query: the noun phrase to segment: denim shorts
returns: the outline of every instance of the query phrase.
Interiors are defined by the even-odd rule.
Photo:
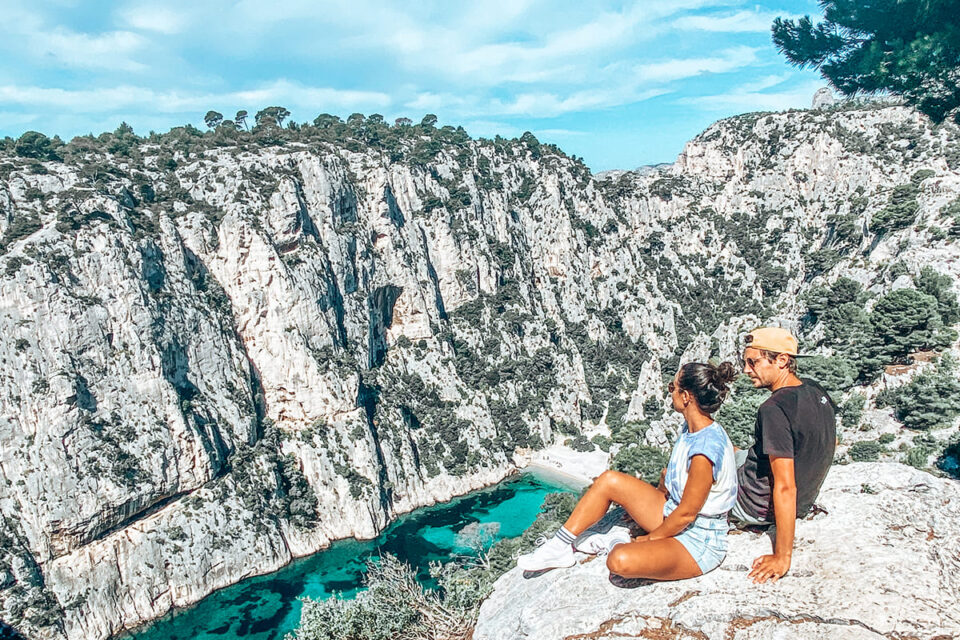
[[[700,516],[690,525],[675,537],[685,548],[697,563],[703,575],[719,566],[725,557],[727,550],[727,534],[729,527],[726,515],[718,518]],[[664,518],[673,511],[678,504],[669,498],[664,505]]]

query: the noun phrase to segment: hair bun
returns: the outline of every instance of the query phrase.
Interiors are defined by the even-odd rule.
[[[716,366],[714,370],[716,377],[715,379],[720,385],[725,386],[735,380],[739,374],[737,369],[730,361],[725,361]]]

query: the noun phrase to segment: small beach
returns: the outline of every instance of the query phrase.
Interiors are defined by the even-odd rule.
[[[525,459],[518,460],[521,471],[531,473],[551,483],[569,487],[578,491],[589,485],[598,476],[609,468],[609,455],[598,449],[592,452],[580,452],[563,445],[554,445],[543,450],[535,452]]]

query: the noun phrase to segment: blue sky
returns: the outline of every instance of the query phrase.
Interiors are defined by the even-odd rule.
[[[28,129],[68,137],[111,130],[124,120],[142,134],[188,123],[203,128],[203,115],[211,108],[231,117],[239,108],[254,112],[268,105],[286,106],[296,121],[308,121],[324,111],[338,115],[381,113],[390,121],[403,115],[418,121],[426,112],[438,115],[441,124],[463,125],[472,136],[517,136],[527,130],[582,158],[595,171],[673,161],[685,142],[718,118],[749,111],[807,107],[815,90],[825,84],[816,71],[792,69],[771,44],[769,26],[775,16],[818,15],[818,6],[812,1],[745,3],[732,0],[649,0],[642,2],[594,2],[555,0],[489,0],[474,3],[362,0],[323,2],[306,0],[218,2],[214,0],[102,2],[5,0],[0,31],[0,135],[18,136]]]

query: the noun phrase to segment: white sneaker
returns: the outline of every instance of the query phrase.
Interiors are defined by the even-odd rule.
[[[551,537],[533,551],[518,557],[517,564],[523,571],[536,572],[550,569],[571,567],[577,562],[572,546],[555,538]]]
[[[577,551],[589,554],[598,555],[606,555],[616,544],[627,543],[631,542],[631,537],[629,531],[626,527],[619,526],[615,526],[605,533],[589,533],[585,536],[579,537],[574,543],[574,547]]]

